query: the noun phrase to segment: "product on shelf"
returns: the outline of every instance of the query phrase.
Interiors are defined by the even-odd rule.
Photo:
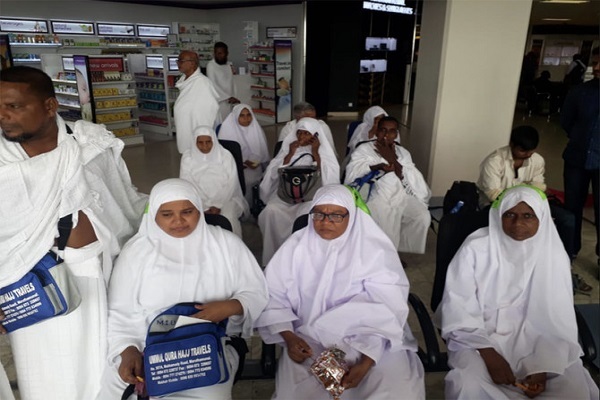
[[[119,121],[131,119],[132,118],[131,113],[132,112],[116,112],[118,113],[97,114],[96,117],[96,121],[99,123],[103,123]]]
[[[139,128],[137,127],[132,127],[134,126],[130,127],[117,129],[113,129],[111,132],[117,137],[129,136],[139,134]]]

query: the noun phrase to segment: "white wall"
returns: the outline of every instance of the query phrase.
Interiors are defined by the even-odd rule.
[[[508,143],[511,131],[522,60],[526,39],[532,1],[474,0],[445,0],[425,3],[421,33],[422,42],[417,79],[411,143],[419,149],[414,160],[425,172],[434,195],[442,196],[456,179],[476,181],[479,173],[478,167],[483,158],[495,149]],[[439,65],[423,68],[424,60],[440,60]],[[433,24],[443,21],[444,30]],[[425,150],[431,142],[429,154]],[[432,87],[437,79],[437,88]]]

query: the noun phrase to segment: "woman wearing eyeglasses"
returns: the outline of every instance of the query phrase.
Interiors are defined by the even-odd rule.
[[[375,224],[363,202],[358,207],[350,188],[340,185],[327,185],[318,190],[312,203],[308,227],[293,234],[274,255],[265,270],[269,291],[269,303],[255,324],[265,342],[281,344],[283,353],[279,360],[274,398],[282,399],[301,398],[323,398],[327,396],[322,384],[311,374],[309,367],[322,351],[335,346],[346,353],[345,358],[350,367],[341,383],[346,389],[340,399],[396,399],[400,396],[409,399],[424,399],[423,368],[417,355],[417,344],[407,324],[409,284],[394,246],[382,230]]]

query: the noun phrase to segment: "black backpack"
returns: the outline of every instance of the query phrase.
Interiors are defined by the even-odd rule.
[[[454,181],[453,185],[445,194],[443,204],[443,215],[458,213],[474,212],[479,210],[479,193],[475,183],[466,181]],[[462,205],[458,203],[462,201]]]

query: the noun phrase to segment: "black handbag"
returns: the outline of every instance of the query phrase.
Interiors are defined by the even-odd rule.
[[[295,204],[312,201],[314,195],[316,191],[321,185],[321,176],[319,167],[311,165],[309,166],[294,166],[298,161],[307,155],[314,159],[311,153],[307,153],[302,155],[287,167],[281,167],[278,169],[279,179],[278,195],[280,199],[289,204]]]

